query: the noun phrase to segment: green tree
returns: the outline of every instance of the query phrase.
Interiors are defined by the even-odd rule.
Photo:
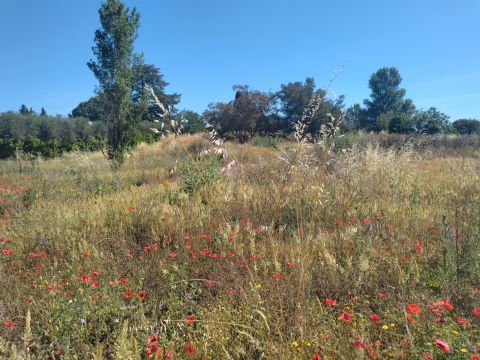
[[[419,111],[415,116],[415,124],[417,132],[430,135],[439,133],[443,133],[447,131],[449,123],[449,118],[446,114],[439,112],[436,108],[432,107],[426,111]]]
[[[293,125],[300,120],[306,107],[312,98],[315,92],[315,82],[313,78],[310,77],[306,79],[304,83],[300,82],[293,82],[281,85],[281,89],[277,94],[278,97],[281,103],[281,112],[285,118],[290,131],[293,129]]]
[[[414,119],[410,116],[404,113],[398,113],[392,115],[389,121],[388,126],[388,130],[390,133],[394,133],[407,134],[415,132],[415,126]]]
[[[471,119],[458,119],[452,123],[452,125],[459,134],[466,135],[480,134],[480,122],[479,120]]]
[[[89,60],[88,65],[100,83],[97,93],[100,97],[103,119],[107,129],[107,140],[106,153],[107,157],[115,169],[123,163],[126,152],[130,150],[134,144],[135,118],[131,90],[133,86],[133,68],[136,57],[134,53],[134,43],[139,25],[139,15],[135,7],[130,11],[121,0],[108,0],[101,5],[99,12],[101,27],[95,34],[95,45],[92,49],[97,60]]]
[[[44,117],[47,116],[47,113],[44,107],[41,108],[40,116]]]
[[[406,92],[400,85],[402,78],[397,68],[393,67],[385,67],[372,74],[369,80],[369,87],[371,91],[370,99],[364,100],[365,110],[365,116],[363,120],[362,128],[368,131],[377,131],[389,128],[389,124],[384,121],[389,117],[384,115],[381,119],[382,114],[392,114],[391,117],[396,116],[401,114],[409,116],[413,116],[415,108],[411,99],[404,100]]]
[[[344,96],[339,96],[336,100],[328,99],[326,90],[322,89],[316,89],[314,78],[307,78],[304,83],[298,82],[290,83],[286,85],[281,85],[281,90],[276,94],[281,104],[281,112],[283,115],[289,131],[293,130],[293,125],[301,119],[306,108],[309,104],[313,97],[319,95],[323,99],[320,104],[314,116],[309,120],[307,132],[314,136],[318,135],[321,125],[331,122],[329,114],[333,115],[335,118],[339,118],[343,112],[343,106]]]
[[[205,123],[201,115],[193,111],[189,110],[184,110],[179,112],[177,116],[177,122],[183,121],[184,129],[183,127],[183,132],[191,134],[205,131]]]
[[[143,61],[143,57],[139,56],[133,68],[133,76],[132,99],[135,104],[141,104],[145,99],[145,94],[144,89],[147,84],[154,91],[155,95],[158,99],[166,108],[170,109],[170,114],[175,113],[175,106],[180,102],[180,93],[166,94],[165,88],[169,83],[164,80],[164,75],[161,73],[159,68],[151,64],[145,64]],[[148,106],[145,112],[141,114],[142,120],[150,121],[158,118],[158,106],[149,98]]]
[[[276,95],[249,89],[248,85],[237,85],[232,88],[236,92],[235,99],[228,103],[222,103],[210,104],[208,110],[203,114],[206,121],[215,126],[220,135],[236,137],[241,141],[246,141],[250,139],[255,135],[264,135],[273,134],[280,129],[280,121],[276,112],[275,103]]]
[[[103,111],[101,101],[101,97],[97,95],[92,97],[86,101],[80,103],[74,108],[69,116],[72,117],[85,117],[92,121],[100,121],[102,112]]]
[[[28,107],[24,104],[22,104],[19,110],[19,113],[23,115],[31,115],[31,113]]]
[[[164,77],[159,68],[154,65],[144,63],[142,56],[136,55],[132,68],[133,84],[131,91],[132,101],[137,109],[137,114],[140,119],[146,121],[151,121],[158,118],[158,107],[146,95],[144,91],[145,84],[150,86],[159,100],[167,107],[171,109],[171,112],[175,112],[175,106],[180,102],[180,93],[166,94],[165,87],[169,84],[164,79]],[[80,103],[72,110],[70,117],[86,117],[91,121],[98,121],[102,119],[102,111],[101,96],[97,95],[92,97],[88,100]],[[148,107],[145,110],[144,106]]]
[[[365,109],[362,108],[360,104],[357,103],[351,106],[346,110],[345,117],[346,126],[352,129],[361,129],[366,127],[366,113]]]

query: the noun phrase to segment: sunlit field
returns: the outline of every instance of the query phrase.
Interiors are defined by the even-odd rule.
[[[480,296],[480,166],[478,146],[445,151],[440,146],[418,150],[413,144],[387,149],[366,143],[337,150],[331,146],[283,142],[273,146],[226,143],[226,158],[207,151],[213,146],[203,135],[168,137],[155,144],[139,146],[116,173],[100,153],[72,153],[50,160],[14,160],[0,161],[0,359],[467,359],[480,359]]]

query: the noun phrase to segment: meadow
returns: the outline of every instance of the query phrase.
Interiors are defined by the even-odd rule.
[[[360,146],[338,139],[342,146],[271,141],[248,144],[224,143],[225,157],[217,156],[213,145],[203,134],[167,137],[155,144],[138,146],[120,169],[114,173],[101,153],[68,153],[50,160],[5,160],[0,163],[0,359],[9,359],[397,359],[480,359],[480,154],[477,136],[471,146],[445,147],[403,142],[396,146],[382,146],[365,135]]]

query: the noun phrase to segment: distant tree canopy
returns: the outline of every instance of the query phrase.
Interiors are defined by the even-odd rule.
[[[419,111],[415,116],[415,124],[417,133],[432,135],[432,134],[443,133],[447,132],[449,123],[449,118],[446,114],[439,112],[436,108],[432,107],[426,111]]]
[[[260,91],[252,90],[246,85],[237,85],[232,88],[236,94],[235,99],[228,103],[220,103],[210,104],[208,108],[203,115],[206,121],[215,126],[220,135],[229,137],[238,137],[242,142],[250,139],[255,135],[273,133],[281,129],[280,120],[275,108],[275,95],[270,93],[265,93]]]
[[[386,67],[380,69],[371,76],[368,84],[371,91],[370,99],[365,99],[363,113],[359,118],[360,121],[359,126],[363,129],[370,131],[377,131],[386,130],[390,128],[389,120],[395,118],[397,125],[399,122],[408,123],[410,117],[414,115],[415,107],[411,99],[404,100],[406,92],[400,85],[402,78],[398,70],[393,67],[388,68]],[[404,127],[399,127],[403,131]]]
[[[169,83],[164,80],[164,77],[159,68],[151,64],[144,64],[143,57],[139,56],[135,58],[135,62],[132,67],[133,79],[131,90],[131,96],[133,104],[140,105],[146,102],[148,107],[138,114],[139,120],[146,121],[158,119],[158,109],[155,104],[145,97],[144,89],[146,85],[150,86],[159,100],[166,106],[170,108],[172,113],[176,111],[175,106],[179,103],[181,95],[177,93],[169,94],[165,93],[165,88]],[[103,109],[101,101],[101,95],[95,95],[86,101],[79,103],[71,112],[70,117],[86,117],[92,121],[100,121],[102,118],[102,113]]]
[[[14,156],[17,151],[33,156],[55,157],[66,151],[79,150],[99,150],[105,135],[105,131],[103,125],[99,123],[91,123],[85,118],[70,119],[66,118],[51,117],[46,115],[40,116],[10,112],[0,114],[0,159],[3,159]]]
[[[346,114],[347,123],[358,129],[369,131],[387,131],[391,133],[409,134],[410,133],[419,133],[431,135],[449,131],[449,127],[448,116],[432,107],[426,111],[422,110],[417,110],[411,99],[405,99],[406,90],[400,87],[402,78],[397,68],[391,67],[389,68],[385,67],[372,74],[369,81],[369,87],[371,91],[370,99],[364,99],[364,107],[358,104],[355,104],[347,109]]]
[[[205,132],[207,123],[214,126],[221,136],[245,142],[260,135],[290,137],[297,122],[306,120],[306,132],[314,138],[318,136],[321,126],[331,121],[331,117],[344,119],[342,126],[343,130],[387,131],[391,133],[431,135],[450,132],[464,135],[480,134],[480,121],[473,119],[460,119],[450,123],[447,115],[432,107],[427,110],[416,109],[412,99],[405,99],[406,90],[400,87],[402,78],[396,68],[383,68],[371,75],[368,84],[371,91],[370,98],[364,100],[363,105],[355,104],[344,110],[344,95],[334,99],[329,98],[325,89],[317,88],[313,78],[282,84],[277,92],[265,92],[252,89],[247,85],[233,85],[233,100],[226,102],[211,103],[202,115],[190,110],[177,111],[175,107],[180,102],[180,94],[167,94],[164,88],[168,85],[157,66],[144,63],[143,56],[132,52],[138,19],[135,10],[129,12],[120,0],[109,0],[102,6],[103,28],[97,31],[95,52],[98,61],[91,61],[89,65],[102,83],[96,95],[78,105],[69,115],[70,119],[49,116],[44,107],[38,115],[32,108],[22,103],[17,113],[11,112],[0,114],[0,158],[12,157],[17,150],[32,155],[49,157],[73,150],[97,150],[104,147],[110,136],[119,136],[116,128],[129,133],[123,140],[110,138],[111,143],[118,140],[128,147],[142,141],[151,142],[158,138],[151,129],[160,129],[163,115],[145,92],[145,85],[151,87],[158,98],[169,110],[170,116],[183,126],[183,133]],[[111,25],[126,37],[124,44],[114,45],[106,29]],[[317,111],[305,120],[305,111],[314,98],[321,98]],[[115,46],[123,46],[126,58],[116,59]],[[116,23],[118,14],[125,19],[121,26]],[[171,130],[168,121],[163,127]],[[123,105],[116,109],[116,102]],[[114,67],[113,60],[119,62]]]
[[[184,110],[179,112],[176,116],[176,120],[184,125],[183,132],[189,134],[203,132],[206,130],[205,126],[205,122],[202,116],[196,112],[189,110]]]
[[[452,124],[453,127],[459,134],[466,135],[480,134],[480,122],[479,120],[471,119],[461,119],[454,121]]]
[[[312,98],[316,90],[315,87],[315,82],[313,78],[307,77],[304,83],[300,82],[291,82],[287,84],[282,84],[281,89],[277,94],[278,98],[281,102],[280,109],[287,122],[287,126],[291,129],[293,129],[293,125],[301,119],[304,110]]]
[[[318,133],[322,124],[327,124],[330,120],[330,115],[336,118],[341,118],[344,108],[344,96],[342,95],[335,99],[329,99],[325,89],[316,89],[314,78],[306,78],[305,83],[295,82],[281,85],[281,89],[277,94],[280,104],[280,111],[289,131],[293,130],[293,125],[301,119],[306,108],[315,95],[320,95],[323,100],[314,117],[308,120],[308,125],[307,132],[314,136]]]
[[[101,118],[102,110],[102,106],[100,102],[100,96],[94,96],[86,101],[82,102],[74,108],[69,116],[72,117],[83,117],[87,118],[91,121],[99,121]]]
[[[203,115],[206,121],[216,126],[218,133],[228,137],[235,137],[243,141],[248,140],[255,136],[268,135],[272,136],[279,135],[284,136],[293,131],[294,124],[301,120],[306,108],[314,96],[320,95],[323,99],[313,118],[309,118],[307,122],[307,132],[314,136],[318,135],[321,125],[331,121],[330,115],[342,118],[344,97],[342,96],[335,100],[329,99],[325,90],[315,88],[314,78],[307,78],[305,82],[293,82],[281,85],[281,90],[275,93],[252,90],[246,85],[237,85],[233,87],[236,98],[228,103],[212,103]]]

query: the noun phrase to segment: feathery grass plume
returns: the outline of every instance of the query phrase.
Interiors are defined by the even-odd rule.
[[[145,85],[144,88],[150,95],[154,102],[161,111],[159,115],[163,120],[162,120],[160,129],[154,128],[150,128],[151,131],[162,136],[165,136],[171,132],[165,127],[165,123],[168,123],[173,131],[176,137],[181,136],[184,126],[183,124],[184,122],[183,114],[180,120],[178,121],[170,116],[171,114],[171,110],[169,107],[165,107],[161,101],[157,97],[152,87],[148,85]],[[160,122],[160,120],[155,120],[156,123]]]
[[[140,360],[139,350],[136,339],[131,335],[129,335],[128,328],[128,320],[125,320],[119,335],[116,340],[115,347],[115,360]]]
[[[209,140],[214,147],[211,149],[207,149],[201,152],[200,156],[205,156],[211,153],[213,153],[225,160],[228,160],[229,155],[224,145],[224,143],[220,136],[212,124],[207,123],[205,127],[208,131],[208,136]],[[234,168],[235,163],[235,159],[231,159],[226,165],[222,166],[221,173],[226,174],[230,173]]]

